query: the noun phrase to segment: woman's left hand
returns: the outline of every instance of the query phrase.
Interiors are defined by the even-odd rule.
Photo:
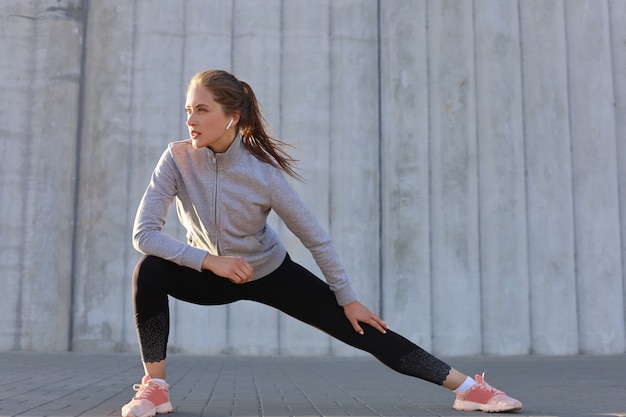
[[[382,319],[357,300],[355,301],[347,305],[343,306],[345,315],[352,325],[355,331],[360,334],[365,334],[359,323],[366,323],[385,335],[388,326]]]

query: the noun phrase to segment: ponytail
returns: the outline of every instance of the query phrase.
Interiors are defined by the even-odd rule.
[[[288,144],[269,135],[267,131],[267,123],[261,112],[257,99],[251,87],[246,82],[241,81],[245,94],[244,107],[242,110],[239,123],[239,128],[242,135],[243,142],[247,149],[259,159],[278,167],[294,178],[301,178],[299,174],[295,171],[295,165],[297,161],[288,154],[284,149]]]
[[[219,70],[206,70],[195,75],[191,80],[189,86],[198,85],[210,89],[216,102],[220,104],[226,114],[239,113],[240,117],[237,126],[242,136],[242,141],[245,147],[257,158],[282,170],[293,178],[302,179],[296,170],[297,161],[286,152],[284,148],[290,145],[271,136],[268,132],[267,123],[261,112],[259,104],[251,87],[246,82],[242,81],[225,71]]]

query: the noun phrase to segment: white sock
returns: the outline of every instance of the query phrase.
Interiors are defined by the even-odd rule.
[[[155,378],[151,378],[151,380],[156,382],[160,384],[166,384],[166,380],[165,379]]]
[[[465,380],[458,388],[453,391],[456,393],[462,393],[466,392],[473,387],[476,383],[476,381],[472,378],[468,376]]]

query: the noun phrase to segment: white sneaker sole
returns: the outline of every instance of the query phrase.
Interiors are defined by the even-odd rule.
[[[462,411],[479,411],[491,413],[498,412],[512,412],[521,410],[522,406],[521,404],[513,406],[508,406],[500,404],[484,404],[467,401],[463,401],[455,400],[453,407],[455,410]]]
[[[170,401],[162,404],[150,410],[143,414],[139,415],[135,415],[131,409],[126,411],[122,407],[121,417],[153,417],[157,414],[163,414],[173,412],[173,407]]]

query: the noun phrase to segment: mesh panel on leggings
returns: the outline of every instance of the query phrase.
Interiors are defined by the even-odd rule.
[[[424,380],[440,385],[442,385],[444,381],[447,377],[451,369],[449,365],[427,352],[420,348],[417,349],[404,356],[400,360],[400,367],[399,371],[408,375],[415,376]]]
[[[142,357],[142,361],[150,363],[162,361],[166,358],[166,353],[169,330],[169,316],[167,312],[162,312],[157,315],[143,322],[137,324],[137,328]]]

